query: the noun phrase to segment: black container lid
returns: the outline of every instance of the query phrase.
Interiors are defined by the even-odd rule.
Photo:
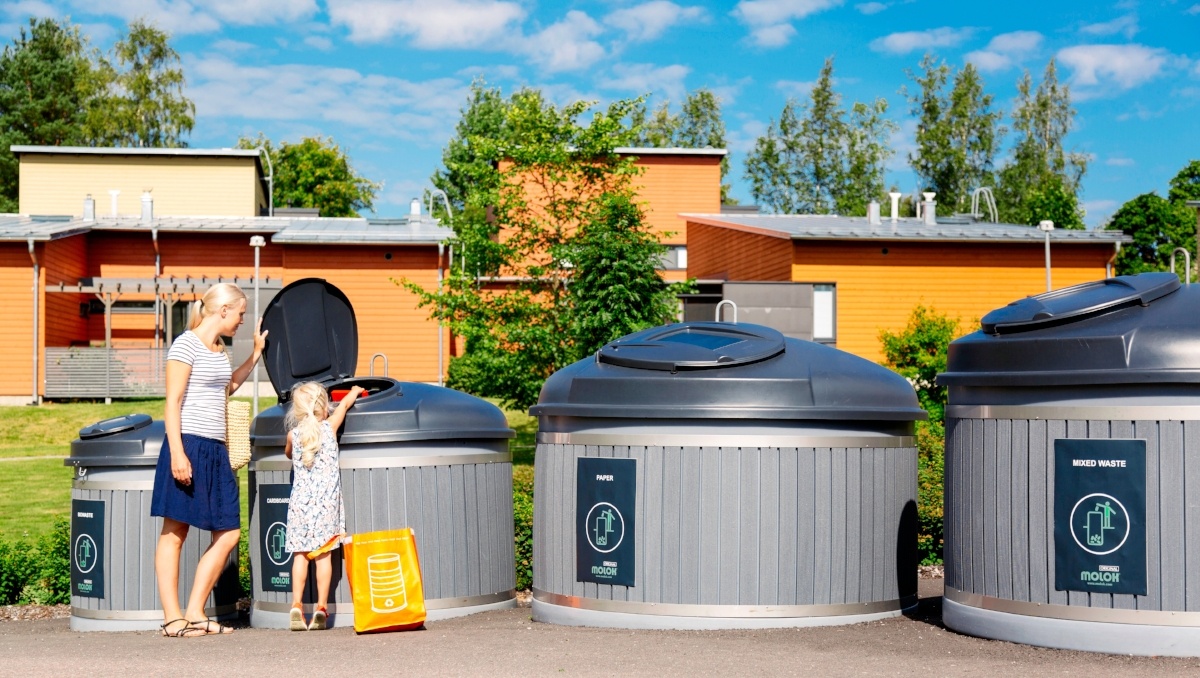
[[[558,371],[548,379],[531,414],[542,416],[633,418],[794,419],[915,421],[926,418],[911,385],[897,373],[853,355],[818,343],[786,338],[771,328],[742,323],[685,322],[646,330],[608,343],[595,355]]]
[[[126,466],[152,466],[156,463],[165,433],[165,425],[160,420],[156,422],[147,414],[132,414],[101,421],[79,429],[79,438],[71,442],[71,455],[63,462],[68,466],[99,467]]]
[[[354,311],[345,293],[322,279],[309,278],[296,281],[283,288],[268,305],[263,314],[262,327],[268,334],[263,354],[263,363],[274,388],[282,400],[288,400],[293,386],[306,381],[316,381],[327,384],[341,381],[353,375],[358,359],[358,334]]]
[[[1147,273],[1086,283],[1019,300],[984,316],[980,330],[950,343],[947,371],[937,377],[940,385],[1049,386],[1200,382],[1200,287],[1181,286],[1174,273]]]

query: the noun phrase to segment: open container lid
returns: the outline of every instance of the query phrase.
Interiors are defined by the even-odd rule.
[[[533,415],[609,418],[773,419],[914,421],[927,418],[909,382],[894,372],[846,352],[812,342],[786,338],[774,329],[743,323],[684,322],[650,329],[608,343],[593,356],[555,372],[544,385],[537,405],[530,410]]]
[[[308,278],[293,282],[282,289],[268,305],[262,316],[262,327],[268,334],[263,354],[263,362],[269,378],[282,401],[290,400],[290,391],[299,383],[310,381],[332,384],[353,376],[358,361],[358,336],[356,319],[352,305],[342,291],[322,279]]]
[[[1175,273],[1147,273],[1086,283],[1019,300],[983,316],[980,330],[950,343],[947,370],[937,378],[941,385],[1038,386],[1174,383],[1200,383],[1200,287],[1181,286]]]

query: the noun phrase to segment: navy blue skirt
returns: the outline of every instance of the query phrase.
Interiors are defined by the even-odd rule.
[[[223,442],[190,434],[182,434],[183,449],[192,466],[192,482],[188,486],[177,482],[171,472],[169,442],[164,439],[156,468],[151,506],[151,516],[166,517],[207,531],[218,531],[240,528],[239,483],[230,466],[227,448]]]

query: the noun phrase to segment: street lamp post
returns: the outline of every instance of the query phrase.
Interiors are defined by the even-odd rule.
[[[259,314],[260,268],[260,255],[261,249],[265,244],[264,236],[252,236],[250,240],[250,246],[254,248],[254,279],[253,283],[254,293],[254,309],[253,316],[255,320],[255,330],[260,318]],[[257,416],[259,409],[259,367],[256,363],[253,370],[253,416]]]
[[[1054,229],[1054,225],[1053,221],[1047,220],[1039,221],[1038,229],[1045,233],[1045,260],[1046,292],[1051,291],[1051,266],[1050,243],[1050,234]]]

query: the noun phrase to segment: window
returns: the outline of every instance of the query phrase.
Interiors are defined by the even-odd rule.
[[[836,313],[835,284],[814,284],[813,289],[813,340],[819,342],[832,343],[836,341]]]

